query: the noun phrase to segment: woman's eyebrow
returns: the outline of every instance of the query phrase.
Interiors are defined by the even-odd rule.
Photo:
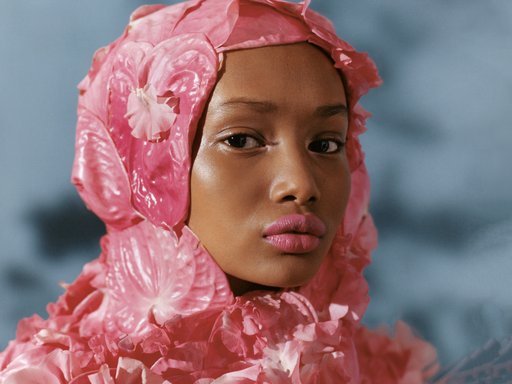
[[[218,106],[222,109],[229,109],[233,108],[246,107],[261,113],[271,113],[277,111],[279,108],[277,104],[269,101],[251,99],[244,97],[240,97],[227,100]],[[329,104],[318,106],[315,110],[313,114],[316,117],[326,118],[338,115],[348,116],[348,110],[347,106],[341,103],[336,103],[334,104]]]
[[[228,109],[242,107],[246,107],[261,113],[269,113],[274,112],[278,110],[278,106],[272,102],[266,101],[255,100],[243,97],[239,97],[237,98],[233,98],[226,101],[220,104],[219,107],[222,109]]]
[[[317,107],[314,113],[315,116],[323,118],[326,118],[338,115],[347,116],[348,116],[348,109],[346,105],[342,104],[332,104],[330,105],[325,105]]]

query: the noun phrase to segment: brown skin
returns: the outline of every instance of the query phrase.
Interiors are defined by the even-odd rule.
[[[350,190],[350,174],[344,146],[348,127],[347,103],[343,84],[330,59],[317,48],[307,43],[301,43],[228,52],[225,56],[224,71],[213,92],[196,140],[196,152],[191,174],[191,204],[188,224],[230,279],[233,291],[237,295],[262,287],[292,287],[302,285],[313,277],[330,247],[336,231],[340,224],[347,204]],[[326,224],[327,230],[316,250],[300,255],[283,253],[264,240],[263,229],[281,216],[295,213],[314,213]]]

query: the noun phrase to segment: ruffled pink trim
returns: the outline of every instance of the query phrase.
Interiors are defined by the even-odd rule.
[[[435,374],[439,367],[437,361],[435,349],[428,343],[416,337],[408,326],[400,321],[396,324],[394,337],[388,336],[388,330],[383,327],[375,331],[371,331],[365,328],[361,328],[357,331],[355,339],[361,373],[361,384],[375,383],[390,384],[419,384],[424,383]]]
[[[126,251],[111,234],[104,242],[104,248],[113,260],[100,259],[88,265],[80,277],[67,290],[56,305],[50,306],[50,318],[44,321],[37,316],[20,323],[17,341],[12,343],[4,353],[0,381],[33,380],[37,383],[115,383],[130,379],[151,383],[240,383],[324,383],[334,379],[341,383],[359,383],[359,365],[362,383],[421,383],[435,371],[435,352],[430,345],[414,337],[406,325],[398,324],[395,341],[380,331],[373,333],[352,323],[348,311],[320,314],[305,296],[295,292],[266,293],[256,292],[234,299],[225,291],[226,281],[224,274],[202,275],[207,269],[190,268],[200,256],[196,252],[203,252],[194,236],[186,228],[183,236],[187,241],[177,243],[176,239],[147,223],[137,225],[138,230],[116,235],[133,238],[133,251],[142,257],[132,260],[132,251],[122,255]],[[183,288],[183,295],[165,299],[168,287],[178,282]],[[183,262],[173,262],[184,267],[168,271],[168,257],[182,258]],[[169,301],[169,306],[160,308],[147,304],[158,299]],[[144,250],[137,242],[147,238],[152,248]],[[202,299],[210,287],[217,287],[209,299]],[[135,275],[126,274],[134,262],[138,263]]]

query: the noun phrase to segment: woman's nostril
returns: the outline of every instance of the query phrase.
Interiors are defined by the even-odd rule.
[[[297,196],[293,194],[288,194],[290,195],[286,195],[283,197],[281,199],[282,202],[297,202],[301,204],[308,203],[313,203],[317,201],[317,197],[315,196],[310,196],[309,198],[303,199],[299,196]]]

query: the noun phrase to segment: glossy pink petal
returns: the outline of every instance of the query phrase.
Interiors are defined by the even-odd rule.
[[[109,94],[108,85],[112,69],[109,63],[113,57],[112,52],[116,50],[119,43],[124,40],[125,36],[122,36],[109,45],[98,49],[95,53],[93,58],[91,67],[87,75],[78,85],[79,95],[79,109],[78,113],[80,116],[80,108],[84,108],[91,112],[94,116],[104,124],[108,126],[109,118],[108,114],[109,106]]]
[[[271,45],[286,44],[306,41],[310,32],[304,24],[300,14],[301,5],[288,3],[262,0],[263,1],[244,2],[240,2],[239,7],[239,14],[234,31],[219,50],[230,50],[251,48]],[[274,8],[279,12],[268,12],[269,5]]]
[[[109,128],[112,139],[127,171],[132,193],[132,202],[136,209],[153,223],[170,228],[183,221],[187,212],[189,188],[190,150],[197,123],[216,79],[219,62],[217,54],[207,39],[202,34],[185,34],[165,40],[154,47],[147,43],[129,41],[121,45],[112,60],[113,72],[109,83],[110,93],[110,121]],[[131,134],[132,130],[136,136],[155,141],[165,141],[154,143],[135,138]]]
[[[82,198],[88,206],[92,210],[109,226],[119,229],[132,225],[143,218],[134,210],[131,204],[131,192],[126,172],[121,162],[116,149],[107,133],[105,126],[92,114],[88,110],[80,108],[77,128],[76,151],[72,174],[72,180]]]
[[[61,381],[59,377],[50,372],[44,367],[26,367],[17,371],[10,372],[2,382],[4,384],[65,384],[65,381]]]
[[[301,355],[303,347],[299,341],[295,340],[288,340],[265,348],[264,352],[264,356],[261,363],[263,374],[260,374],[260,381],[275,383],[301,384],[299,373]]]
[[[34,347],[34,345],[31,341],[11,340],[8,344],[4,351],[0,352],[0,371],[2,371],[16,358]]]
[[[123,41],[117,49],[112,52],[110,60],[112,69],[110,74],[107,88],[109,89],[109,98],[107,103],[109,111],[109,117],[108,128],[114,142],[123,162],[130,148],[122,146],[130,143],[122,140],[127,132],[125,130],[126,126],[130,127],[126,118],[129,98],[140,88],[144,88],[147,75],[145,68],[144,62],[149,52],[153,49],[153,45],[146,42],[141,42]]]
[[[0,373],[0,382],[3,384],[67,384],[78,371],[72,354],[68,351],[52,347],[36,347],[20,355]]]
[[[107,289],[106,296],[110,299],[106,315],[106,322],[123,333],[140,336],[150,331],[152,319],[160,325],[177,315],[185,316],[217,306],[226,305],[231,299],[231,294],[225,275],[186,229],[180,241],[170,232],[157,227],[148,222],[144,222],[120,232],[109,233],[109,271],[107,277]]]
[[[126,39],[132,41],[144,41],[153,45],[153,46],[171,37],[176,24],[188,10],[195,7],[204,0],[187,0],[189,1],[177,3],[171,6],[159,5],[144,5],[136,9],[131,15],[127,33]]]
[[[175,34],[195,32],[196,33],[205,33],[208,37],[214,47],[219,47],[224,44],[233,31],[233,28],[238,19],[240,2],[237,0],[229,0],[225,1],[196,1],[197,5],[189,7],[196,12],[186,12],[178,21],[173,32]]]

